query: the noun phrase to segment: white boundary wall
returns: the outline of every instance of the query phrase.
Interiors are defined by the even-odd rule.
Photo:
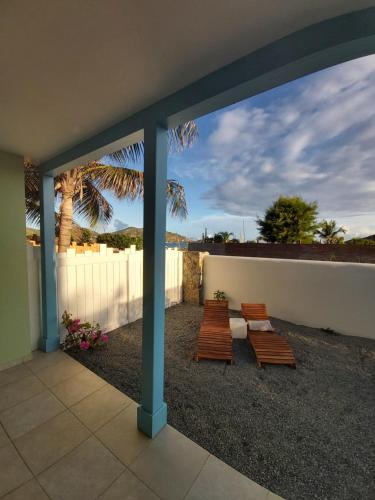
[[[100,245],[100,253],[94,253],[88,251],[84,254],[76,254],[74,249],[70,249],[66,254],[56,254],[57,266],[58,308],[59,318],[65,310],[84,321],[97,322],[108,331],[136,320],[142,317],[143,276],[143,251],[136,251],[135,247],[116,253],[105,245]],[[37,348],[41,332],[40,309],[40,248],[28,246],[27,250],[28,262],[29,288],[30,327],[33,350]],[[166,307],[182,302],[183,252],[171,249],[166,249]],[[66,333],[61,327],[60,332],[62,336]]]
[[[266,303],[270,315],[282,319],[298,324],[320,328],[330,328],[342,334],[372,338],[375,338],[375,264],[342,263],[332,262],[221,256],[208,256],[204,257],[204,298],[211,298],[214,291],[219,289],[225,291],[231,308],[239,310],[241,302]]]

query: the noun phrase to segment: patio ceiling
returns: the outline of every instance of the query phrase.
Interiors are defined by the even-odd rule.
[[[107,0],[51,2],[47,0],[19,0],[12,2],[2,2],[0,22],[0,149],[29,157],[36,161],[43,161],[74,145],[113,124],[141,110],[213,71],[281,37],[319,21],[373,5],[373,0],[317,0],[311,1],[289,0],[285,3],[278,0],[255,1],[237,0],[233,3],[223,0],[160,1],[152,2],[145,0]]]

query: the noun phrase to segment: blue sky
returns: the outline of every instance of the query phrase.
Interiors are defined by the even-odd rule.
[[[206,226],[210,234],[224,229],[233,232],[238,238],[245,220],[246,239],[254,239],[257,235],[255,220],[280,194],[299,195],[309,201],[318,201],[321,218],[333,218],[348,229],[348,236],[375,234],[375,55],[346,63],[295,81],[204,117],[197,120],[199,137],[191,148],[182,152],[170,154],[168,162],[168,176],[179,181],[185,188],[189,211],[189,217],[183,221],[168,216],[166,229],[193,237],[200,237]],[[100,230],[119,229],[128,225],[142,227],[143,202],[118,201],[110,197],[114,210],[114,217],[109,227],[101,227]]]

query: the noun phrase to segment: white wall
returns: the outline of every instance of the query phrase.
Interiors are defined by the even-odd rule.
[[[375,339],[375,265],[371,264],[340,263],[330,262],[218,256],[206,256],[204,260],[204,298],[211,298],[214,291],[218,289],[225,291],[231,308],[239,310],[241,302],[258,303],[266,303],[270,315],[282,319],[298,324],[321,328],[330,328],[342,334],[366,337]]]
[[[100,245],[100,253],[76,254],[74,249],[70,249],[66,254],[57,254],[57,270],[58,307],[59,319],[65,310],[84,321],[97,322],[108,331],[136,320],[142,317],[143,252],[128,249],[119,253],[115,253],[104,245]],[[28,265],[30,312],[30,326],[32,345],[33,350],[37,348],[41,333],[40,312],[40,248],[28,246]],[[166,249],[166,308],[182,301],[182,275],[183,253],[178,251]],[[65,330],[61,327],[60,331],[61,337],[65,335]]]

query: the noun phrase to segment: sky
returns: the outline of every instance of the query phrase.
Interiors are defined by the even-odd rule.
[[[334,219],[348,230],[346,237],[364,236],[375,233],[375,56],[369,56],[336,66],[292,82],[196,120],[200,136],[188,150],[170,153],[168,160],[168,178],[178,180],[185,188],[189,214],[185,221],[167,216],[167,230],[198,239],[206,227],[209,234],[226,230],[239,237],[244,223],[246,240],[257,238],[256,218],[281,195],[299,195],[309,202],[318,201],[320,219]],[[114,209],[114,217],[109,226],[98,229],[107,231],[132,226],[142,227],[143,202],[119,201],[109,197]]]

